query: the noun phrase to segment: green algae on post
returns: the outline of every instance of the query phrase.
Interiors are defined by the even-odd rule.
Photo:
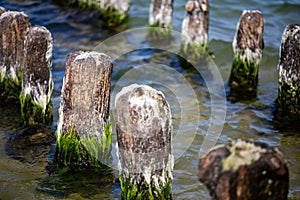
[[[22,71],[21,67],[23,63],[24,57],[24,43],[25,37],[29,27],[31,26],[30,21],[28,16],[22,12],[7,11],[0,14],[0,94],[2,98],[7,99],[13,98],[18,99],[21,91]]]
[[[115,114],[117,137],[118,142],[116,146],[119,163],[119,178],[122,190],[122,199],[128,200],[131,199],[172,199],[171,184],[172,181],[173,159],[171,143],[171,115],[170,108],[163,94],[149,86],[133,84],[124,88],[116,95],[115,106]]]
[[[246,200],[259,199],[273,200],[274,199],[286,200],[288,195],[289,183],[289,173],[287,165],[281,153],[278,149],[271,147],[264,143],[260,142],[246,141],[239,140],[228,146],[218,146],[214,148],[199,161],[199,180],[205,184],[209,190],[213,200],[232,199],[242,199]]]
[[[55,160],[58,165],[68,166],[75,169],[77,166],[86,167],[101,167],[108,163],[110,158],[112,137],[111,128],[108,122],[109,112],[110,90],[110,84],[112,69],[112,63],[110,57],[104,54],[93,51],[89,52],[77,51],[68,55],[63,83],[59,113],[59,118],[57,130],[57,146],[55,156]]]
[[[291,24],[286,27],[282,36],[280,51],[280,56],[278,65],[279,75],[279,81],[278,96],[275,102],[276,104],[275,118],[279,119],[279,125],[283,124],[289,126],[291,126],[286,124],[290,121],[298,122],[300,118],[300,24]]]
[[[25,41],[25,47],[24,60],[22,70],[22,91],[20,95],[21,112],[21,116],[23,121],[25,125],[44,124],[48,125],[52,123],[52,104],[51,100],[53,88],[52,71],[51,73],[52,65],[52,37],[50,32],[44,27],[39,26],[35,26],[30,28],[26,36]]]
[[[258,83],[258,75],[260,62],[262,55],[262,49],[264,48],[263,37],[263,32],[264,24],[263,17],[260,11],[256,10],[250,11],[244,10],[237,25],[237,30],[232,45],[233,46],[234,58],[228,84],[229,84],[230,88],[230,97],[246,99],[251,98],[256,96],[256,92]]]
[[[209,4],[208,0],[189,0],[186,4],[186,14],[183,20],[182,25],[182,37],[181,52],[189,59],[197,62],[198,60],[202,58],[203,53],[207,54],[208,46],[208,35],[209,13]]]

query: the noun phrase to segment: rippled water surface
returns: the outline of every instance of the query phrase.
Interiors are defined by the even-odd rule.
[[[259,74],[259,82],[257,99],[251,101],[225,102],[226,110],[226,116],[223,129],[218,143],[225,144],[237,139],[252,139],[265,142],[281,150],[286,158],[290,171],[290,188],[289,197],[300,200],[300,129],[290,132],[278,131],[272,124],[274,101],[277,97],[278,77],[277,66],[279,49],[282,33],[287,24],[300,23],[300,0],[272,1],[251,0],[247,1],[225,0],[210,0],[209,48],[227,90],[226,84],[229,76],[233,54],[231,44],[235,31],[236,24],[243,10],[257,9],[262,11],[265,23],[264,32],[265,47]],[[173,189],[174,199],[209,199],[208,191],[197,179],[197,168],[200,148],[210,124],[212,109],[211,95],[207,85],[214,85],[214,79],[205,79],[205,74],[211,74],[211,69],[207,66],[196,66],[202,72],[183,67],[178,56],[171,52],[151,48],[151,43],[147,42],[145,36],[137,31],[129,32],[125,37],[119,35],[113,43],[101,43],[100,48],[108,52],[113,49],[122,49],[123,55],[110,55],[115,58],[112,85],[112,103],[115,94],[122,87],[135,82],[150,85],[164,92],[171,107],[173,118],[173,140],[175,159]],[[53,144],[39,152],[32,150],[21,151],[7,147],[11,137],[21,131],[18,127],[18,111],[14,105],[0,107],[0,199],[58,199],[62,198],[75,199],[87,198],[96,199],[118,199],[121,191],[117,181],[109,181],[116,173],[93,175],[87,173],[83,175],[71,174],[64,176],[49,176],[48,164],[53,157]],[[46,26],[51,32],[54,40],[53,57],[53,77],[55,85],[53,94],[54,112],[54,121],[53,130],[55,130],[58,118],[57,112],[67,53],[78,50],[91,50],[98,47],[101,42],[123,31],[140,27],[147,27],[148,19],[149,1],[142,1],[132,0],[129,17],[126,23],[116,28],[109,28],[102,26],[102,22],[96,12],[62,7],[49,0],[16,1],[0,0],[0,5],[8,10],[23,11],[30,16],[32,24]],[[180,32],[186,0],[174,0],[175,7],[173,15],[173,29]],[[138,46],[144,48],[126,52],[126,45],[134,43]],[[178,33],[174,33],[174,41],[175,47],[179,39]]]

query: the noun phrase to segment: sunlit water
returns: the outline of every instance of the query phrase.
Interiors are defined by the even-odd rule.
[[[258,9],[262,11],[265,23],[264,32],[265,47],[259,74],[259,82],[257,99],[252,101],[245,101],[234,103],[226,102],[226,119],[218,143],[225,144],[237,139],[252,139],[265,142],[281,150],[286,158],[290,171],[290,189],[289,196],[300,199],[300,129],[293,132],[281,132],[273,127],[272,120],[273,116],[274,102],[277,96],[278,78],[277,66],[278,60],[278,51],[283,30],[287,24],[299,23],[300,15],[300,2],[296,0],[276,1],[258,1],[210,0],[209,49],[226,85],[229,76],[233,54],[231,44],[235,32],[236,24],[243,10]],[[208,190],[198,181],[197,170],[199,155],[199,150],[209,127],[212,109],[210,93],[201,74],[211,73],[207,66],[198,66],[200,73],[191,69],[183,68],[177,56],[170,52],[152,49],[150,44],[143,37],[136,39],[140,35],[132,33],[114,46],[101,46],[107,49],[119,48],[124,49],[122,45],[136,41],[140,41],[145,49],[140,49],[130,52],[126,52],[114,61],[112,88],[112,107],[115,93],[122,87],[132,83],[148,84],[164,92],[171,107],[173,117],[173,148],[176,160],[174,168],[173,193],[174,199],[209,199]],[[0,108],[0,199],[47,199],[62,198],[77,199],[81,197],[99,199],[118,199],[120,195],[120,187],[118,182],[106,184],[101,180],[88,179],[75,175],[63,178],[49,177],[46,167],[53,157],[53,149],[48,153],[43,153],[32,156],[25,154],[18,157],[11,155],[6,148],[8,139],[18,131],[16,109],[12,106]],[[45,25],[51,32],[54,39],[53,58],[53,77],[55,84],[53,96],[54,110],[54,130],[57,123],[58,117],[57,113],[67,53],[78,50],[91,50],[97,47],[99,43],[112,36],[125,30],[140,27],[147,27],[148,19],[149,1],[141,1],[133,0],[130,11],[128,21],[122,26],[112,29],[104,28],[95,12],[79,10],[74,8],[63,8],[50,1],[6,1],[0,0],[0,5],[9,10],[23,11],[30,16],[32,25]],[[174,30],[180,31],[186,1],[180,0],[174,2],[173,25]]]

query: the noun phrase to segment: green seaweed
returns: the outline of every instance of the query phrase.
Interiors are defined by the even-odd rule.
[[[274,112],[274,121],[275,125],[279,128],[289,129],[293,130],[293,127],[296,131],[299,127],[298,123],[300,119],[300,93],[299,86],[296,85],[292,87],[292,86],[284,82],[280,82],[279,84],[278,91],[278,96],[276,100],[275,101],[276,109]]]
[[[103,134],[99,137],[100,136],[88,136],[85,134],[81,139],[75,130],[74,125],[68,133],[63,132],[58,138],[57,143],[55,154],[55,160],[58,165],[67,166],[71,168],[81,167],[85,168],[86,167],[105,168],[110,158],[112,137],[112,129],[110,124],[104,124]]]
[[[148,184],[149,183],[144,182],[140,184],[136,183],[136,181],[131,182],[130,174],[126,174],[126,176],[125,181],[122,175],[123,174],[119,174],[119,178],[122,191],[121,198],[121,199],[125,200],[129,200],[133,199],[138,200],[146,199],[153,200],[168,200],[172,199],[172,188],[171,179],[169,179],[167,183],[166,182],[163,186],[159,186],[159,188],[152,183]]]
[[[53,120],[52,113],[52,103],[51,101],[46,105],[45,112],[43,107],[44,106],[42,106],[38,104],[32,99],[31,95],[27,94],[25,98],[21,92],[19,98],[20,99],[21,111],[21,118],[25,126],[31,125],[44,124],[49,125],[51,124]]]
[[[22,75],[22,71],[20,70],[18,74],[17,79],[13,79],[12,77],[8,77],[4,76],[0,71],[0,98],[5,101],[8,100],[12,99],[17,100],[19,99],[19,96],[21,92]]]
[[[201,60],[205,58],[208,54],[208,44],[182,44],[180,49],[180,53],[183,57],[187,58],[189,62],[196,63],[197,63]]]
[[[259,65],[255,65],[255,63],[248,61],[244,61],[240,58],[239,54],[234,60],[232,65],[231,72],[229,80],[229,85],[232,89],[240,91],[256,91],[258,83],[258,77]]]
[[[102,8],[101,11],[102,16],[103,20],[105,23],[105,25],[110,27],[117,26],[121,24],[128,18],[128,14],[126,13],[121,13],[117,10],[111,7],[106,7],[108,8]]]

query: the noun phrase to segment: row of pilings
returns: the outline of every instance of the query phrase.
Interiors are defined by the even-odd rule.
[[[119,175],[119,179],[122,190],[122,199],[172,199],[172,174],[173,166],[172,143],[172,122],[170,107],[163,93],[145,85],[138,85],[134,84],[123,88],[116,96],[114,105],[117,139],[117,151]],[[113,64],[109,56],[98,52],[77,51],[68,55],[66,65],[61,95],[58,126],[56,132],[56,147],[54,159],[54,163],[59,167],[67,166],[73,169],[82,169],[91,168],[107,170],[111,159],[112,139],[112,129],[109,118],[110,86]],[[32,27],[26,14],[19,12],[5,11],[1,7],[0,26],[5,27],[0,30],[1,39],[0,54],[1,80],[0,84],[2,105],[11,99],[17,99],[20,103],[22,119],[25,126],[40,124],[52,124],[52,109],[51,99],[53,84],[51,71],[52,43],[51,33],[44,27],[36,26]],[[262,143],[247,141],[238,141],[229,146],[223,146],[212,150],[199,161],[199,179],[208,187],[213,199],[241,198],[246,199],[257,199],[262,197],[266,199],[287,199],[288,187],[288,170],[285,162],[280,152]],[[237,26],[237,31],[233,44],[235,54],[229,83],[231,90],[231,95],[236,94],[241,95],[245,91],[251,93],[256,90],[258,78],[258,68],[263,47],[263,21],[262,14],[258,11],[244,11]],[[299,40],[300,30],[299,25],[288,25],[284,32],[280,51],[279,72],[279,93],[276,101],[277,111],[280,116],[288,116],[292,114],[299,117],[299,54]],[[207,44],[208,16],[209,6],[207,1],[188,1],[186,6],[185,28],[184,35],[197,34],[183,38],[182,48],[190,55],[195,55],[190,59],[201,59],[201,54],[209,48]],[[155,25],[164,26],[169,19],[154,17],[151,19]],[[160,1],[171,8],[173,1]],[[207,21],[199,25],[199,19]],[[202,32],[207,34],[200,34],[198,40],[196,35]],[[186,26],[194,23],[199,26]],[[154,10],[156,3],[150,8]],[[159,14],[160,17],[169,15]]]

